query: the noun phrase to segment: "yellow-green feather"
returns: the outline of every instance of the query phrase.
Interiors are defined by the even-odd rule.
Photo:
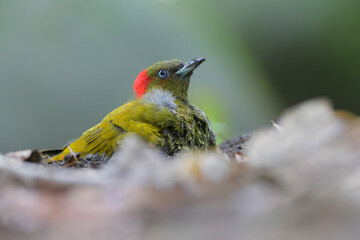
[[[159,127],[164,127],[168,124],[173,122],[168,120],[175,115],[165,107],[162,107],[156,104],[144,102],[140,100],[136,100],[127,103],[114,110],[110,113],[98,124],[94,126],[82,134],[82,136],[65,148],[62,153],[53,157],[52,160],[57,161],[63,160],[64,156],[73,153],[80,153],[82,157],[90,153],[94,154],[97,153],[102,154],[104,153],[108,156],[112,155],[117,149],[120,143],[126,134],[135,133],[147,141],[155,145],[162,145],[163,140],[161,137]]]

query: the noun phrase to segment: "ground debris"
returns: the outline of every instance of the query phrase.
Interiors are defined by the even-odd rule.
[[[235,157],[237,154],[242,155],[244,155],[244,151],[247,147],[247,143],[249,140],[251,136],[249,134],[245,134],[237,137],[231,138],[225,141],[218,146],[224,154],[225,153],[228,157],[232,158],[236,158]]]
[[[100,155],[89,155],[69,168],[48,166],[25,161],[21,154],[0,155],[0,240],[23,239],[37,240],[60,239],[190,239],[257,239],[357,239],[359,234],[360,214],[360,122],[358,117],[335,113],[327,100],[318,99],[306,102],[286,111],[276,122],[281,128],[280,132],[272,126],[254,132],[250,138],[242,136],[227,141],[219,146],[225,153],[213,152],[182,153],[173,158],[167,158],[134,136],[125,140],[121,149],[110,159]],[[236,156],[240,153],[246,157],[246,161],[239,161]],[[70,157],[65,164],[73,163],[74,159]]]
[[[51,166],[58,167],[63,167],[84,168],[100,168],[107,164],[110,158],[105,153],[103,154],[95,153],[97,154],[88,154],[84,157],[81,157],[80,154],[72,155],[70,154],[65,156],[63,161],[50,161],[47,163]]]
[[[15,159],[14,158],[18,159],[22,161],[36,163],[44,163],[43,158],[38,150],[24,150],[22,151],[10,152],[6,154],[6,157]]]

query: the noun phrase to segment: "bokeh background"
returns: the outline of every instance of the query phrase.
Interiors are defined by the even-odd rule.
[[[360,113],[360,2],[356,0],[287,0],[280,1],[258,0],[219,1],[211,0],[101,0],[16,0],[0,0],[0,152],[31,148],[41,149],[61,147],[72,138],[77,138],[84,130],[99,122],[108,112],[132,98],[132,82],[141,70],[158,61],[176,58],[184,61],[203,56],[208,59],[195,73],[192,79],[190,93],[191,100],[208,114],[220,140],[256,129],[273,121],[284,108],[310,98],[327,95],[334,103],[335,107]]]

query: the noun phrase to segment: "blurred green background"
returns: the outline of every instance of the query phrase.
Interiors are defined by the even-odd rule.
[[[220,1],[210,0],[129,0],[125,1],[117,0],[0,0],[0,125],[1,129],[0,152],[31,148],[43,149],[61,147],[69,140],[77,137],[85,130],[98,122],[109,112],[131,98],[133,81],[141,70],[158,61],[176,58],[186,61],[194,57],[206,57],[207,61],[194,73],[190,89],[190,100],[208,114],[220,139],[250,131],[267,124],[276,118],[283,108],[313,97],[326,96],[333,100],[336,107],[343,108],[359,113],[360,65],[360,0],[330,0],[324,1],[296,0],[279,1],[259,0]]]

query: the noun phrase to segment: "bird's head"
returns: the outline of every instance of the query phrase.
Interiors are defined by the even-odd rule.
[[[178,98],[187,99],[189,83],[193,70],[197,68],[201,63],[205,61],[205,58],[194,58],[194,59],[184,64],[178,60],[172,60],[160,62],[156,63],[142,71],[137,77],[134,83],[134,91],[137,97],[140,98],[147,92],[152,90],[159,89],[165,90],[171,92],[173,96]]]

